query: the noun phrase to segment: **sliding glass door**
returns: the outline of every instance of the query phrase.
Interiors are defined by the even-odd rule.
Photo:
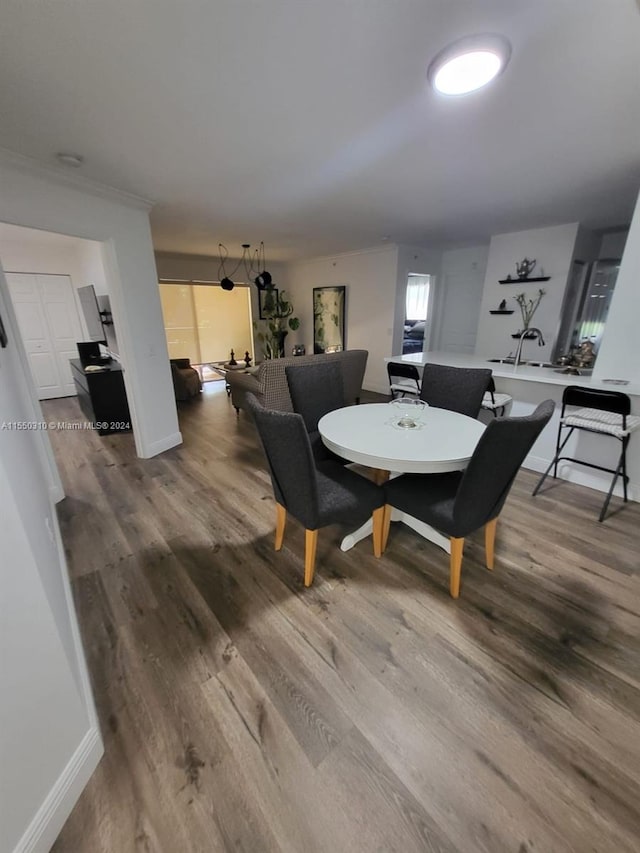
[[[249,287],[236,286],[233,291],[223,291],[219,285],[176,283],[161,283],[159,287],[170,359],[189,357],[192,364],[202,364],[228,361],[232,348],[239,359],[247,350],[253,357],[253,342],[251,304]]]

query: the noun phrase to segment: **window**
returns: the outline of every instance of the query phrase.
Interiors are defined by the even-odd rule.
[[[427,320],[430,284],[430,276],[409,274],[406,292],[406,311],[405,309],[406,320],[415,321],[423,321]]]
[[[228,361],[231,349],[240,357],[247,351],[252,354],[253,346],[250,290],[248,286],[238,286],[231,292],[223,291],[219,285],[195,285],[188,283],[161,283],[159,287],[169,354],[170,358],[188,357],[192,364],[204,364]]]

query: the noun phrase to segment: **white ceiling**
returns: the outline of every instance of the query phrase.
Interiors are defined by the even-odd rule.
[[[598,229],[628,222],[640,183],[640,12],[632,0],[237,0],[3,0],[0,53],[0,146],[49,162],[57,151],[76,151],[87,159],[81,173],[91,178],[156,200],[151,217],[155,248],[213,255],[220,240],[234,253],[241,242],[266,242],[268,259],[327,253],[379,244],[384,237],[396,242],[461,244],[484,239],[495,233],[576,220]],[[426,69],[431,58],[451,40],[476,32],[500,32],[509,38],[514,50],[507,71],[486,91],[445,101],[426,86]]]

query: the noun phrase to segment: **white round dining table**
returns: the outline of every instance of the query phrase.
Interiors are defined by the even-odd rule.
[[[318,428],[324,444],[331,450],[349,461],[379,470],[400,473],[440,473],[462,470],[466,467],[485,428],[485,424],[462,414],[434,407],[426,407],[415,428],[403,429],[398,426],[400,415],[395,404],[375,403],[352,406],[332,411],[320,419]],[[445,550],[449,552],[449,539],[413,517],[394,509],[391,516],[393,521],[402,521]],[[346,551],[371,532],[371,521],[344,538],[341,548]]]

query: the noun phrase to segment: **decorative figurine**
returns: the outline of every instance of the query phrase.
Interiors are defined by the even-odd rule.
[[[504,311],[502,310],[506,310],[506,299],[504,299],[500,302],[499,306],[499,310]]]
[[[594,343],[588,339],[581,342],[581,343],[577,352],[574,357],[573,361],[578,367],[585,368],[593,367],[592,366],[595,360]]]
[[[249,353],[249,351],[245,351],[245,363],[247,368],[251,366],[251,357]]]
[[[231,366],[236,366],[237,362],[235,358],[235,354],[233,348],[230,353],[230,359],[228,363]]]
[[[530,260],[525,257],[520,263],[516,263],[516,268],[517,274],[519,279],[524,279],[528,278],[533,271],[536,265],[536,260]]]

